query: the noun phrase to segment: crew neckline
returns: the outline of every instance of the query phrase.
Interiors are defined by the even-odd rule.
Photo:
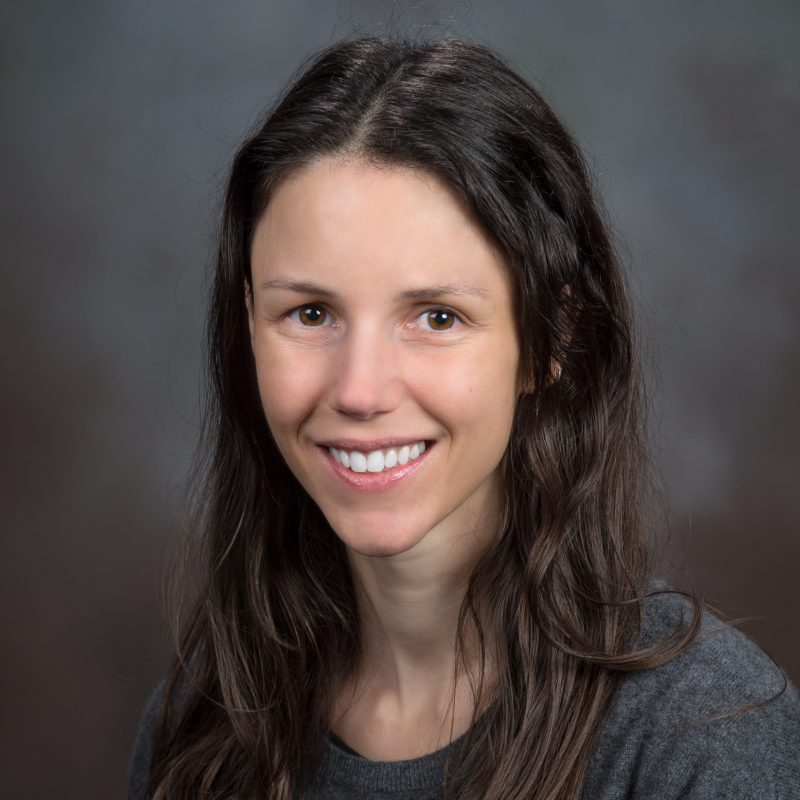
[[[469,732],[469,730],[447,745],[432,752],[415,758],[389,761],[373,760],[359,754],[331,732],[323,758],[319,776],[322,781],[332,781],[339,785],[370,790],[415,790],[442,786],[448,764],[454,761]]]

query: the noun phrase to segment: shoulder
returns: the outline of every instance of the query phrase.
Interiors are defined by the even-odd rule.
[[[742,632],[726,623],[714,614],[703,610],[699,635],[684,652],[661,667],[631,674],[623,685],[623,697],[644,692],[656,694],[669,703],[669,707],[660,709],[659,719],[671,721],[668,710],[674,711],[679,723],[699,715],[724,713],[739,705],[762,702],[780,691],[784,683],[784,674],[778,665],[756,644]],[[668,636],[676,630],[685,631],[692,621],[693,609],[691,601],[673,590],[663,581],[654,581],[652,587],[654,591],[667,592],[654,595],[645,604],[640,646],[646,647]]]
[[[708,611],[703,611],[700,634],[684,652],[660,667],[628,674],[622,682],[614,708],[601,733],[587,773],[586,788],[590,797],[677,797],[704,798],[728,796],[770,798],[796,797],[800,790],[800,697],[779,667],[749,638]],[[680,594],[668,593],[654,596],[646,602],[640,645],[647,646],[692,623],[693,604]],[[651,588],[669,592],[669,586],[660,580]]]
[[[130,762],[128,788],[128,800],[147,800],[146,789],[150,772],[150,754],[158,708],[163,688],[163,681],[154,689],[147,701],[140,722],[139,727]]]

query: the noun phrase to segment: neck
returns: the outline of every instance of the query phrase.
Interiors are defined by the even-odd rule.
[[[411,717],[444,707],[464,689],[463,666],[476,678],[479,667],[479,648],[473,626],[466,627],[464,665],[459,665],[462,675],[455,677],[457,622],[469,580],[476,564],[496,536],[497,522],[495,517],[492,523],[458,535],[429,535],[408,551],[388,557],[366,556],[350,551],[349,556],[358,595],[363,647],[362,659],[355,683],[369,687],[369,691],[394,709],[397,715]],[[491,633],[481,619],[484,633]],[[487,668],[491,659],[487,652]]]

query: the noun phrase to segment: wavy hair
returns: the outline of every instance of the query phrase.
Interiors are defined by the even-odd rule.
[[[358,666],[361,647],[355,588],[343,544],[283,461],[267,427],[257,387],[245,305],[253,230],[281,179],[320,158],[346,156],[427,171],[457,192],[504,255],[513,278],[522,369],[535,389],[519,399],[503,461],[504,513],[495,541],[471,574],[459,617],[454,672],[466,664],[466,637],[477,635],[481,669],[472,686],[478,711],[488,652],[496,659],[493,692],[469,731],[445,787],[446,797],[498,800],[576,798],[592,751],[625,672],[657,667],[687,648],[699,630],[702,603],[694,597],[692,623],[646,649],[637,649],[652,566],[645,521],[648,465],[642,396],[625,278],[597,204],[579,148],[540,94],[493,51],[477,44],[450,39],[429,42],[363,38],[334,44],[309,62],[234,156],[224,201],[207,335],[209,381],[190,528],[200,554],[196,593],[177,636],[177,653],[163,692],[151,762],[150,792],[154,799],[291,798],[310,786],[324,750],[337,691]]]

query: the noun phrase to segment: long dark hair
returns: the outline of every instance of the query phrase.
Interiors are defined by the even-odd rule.
[[[201,546],[199,581],[191,612],[178,633],[177,655],[164,690],[153,751],[150,790],[154,798],[290,798],[307,788],[323,753],[337,691],[356,668],[361,650],[355,589],[342,543],[282,460],[266,424],[257,387],[245,305],[253,230],[280,179],[317,159],[344,155],[428,171],[458,193],[507,259],[515,289],[522,369],[534,390],[520,398],[503,463],[504,516],[495,542],[471,575],[459,618],[455,670],[465,658],[467,632],[475,632],[483,662],[491,651],[497,679],[479,722],[470,729],[446,790],[462,798],[575,798],[580,791],[589,757],[625,672],[659,666],[686,648],[698,632],[702,605],[694,598],[692,624],[646,650],[637,649],[651,568],[644,513],[648,466],[642,416],[643,403],[625,281],[577,146],[539,93],[489,49],[462,41],[405,42],[368,38],[334,44],[309,64],[235,155],[225,197],[208,328],[209,390],[191,529]],[[483,667],[473,689],[477,700],[484,695]]]

